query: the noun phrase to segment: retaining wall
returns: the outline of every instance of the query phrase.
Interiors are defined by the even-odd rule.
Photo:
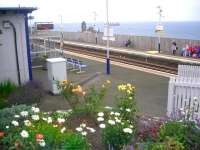
[[[124,47],[125,41],[128,41],[126,40],[130,39],[132,43],[131,43],[130,47],[135,49],[138,50],[145,50],[143,51],[150,50],[157,50],[158,40],[158,38],[156,37],[137,36],[123,35],[115,35],[115,41],[111,41],[110,44],[111,46]],[[89,33],[75,32],[64,32],[64,39],[68,41],[83,42],[95,44],[96,42],[95,38],[97,34],[93,33]],[[173,41],[176,41],[178,47],[180,51],[180,49],[187,44],[192,45],[200,45],[200,40],[179,39],[171,38],[167,38],[161,37],[161,51],[170,51],[170,48]],[[44,36],[60,36],[60,32],[54,31],[39,31],[41,32],[36,32],[35,35]],[[97,37],[98,44],[103,45],[107,44],[105,43],[107,42],[102,40],[103,33],[99,33],[98,32]]]

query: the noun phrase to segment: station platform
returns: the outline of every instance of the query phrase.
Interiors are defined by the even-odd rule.
[[[177,54],[175,56],[170,53],[170,50],[169,52],[163,51],[160,52],[162,53],[158,53],[158,51],[154,51],[136,50],[131,48],[121,47],[116,47],[110,46],[109,48],[110,52],[115,52],[127,54],[143,57],[147,59],[151,59],[152,58],[165,61],[175,62],[179,64],[187,64],[196,65],[200,65],[200,58],[184,57]],[[70,41],[66,41],[65,39],[64,44],[66,45],[78,47],[83,48],[94,49],[99,50],[106,51],[106,46],[102,45],[95,44],[89,43],[78,42]],[[49,39],[46,37],[32,37],[31,39],[45,40]],[[55,37],[49,40],[54,42],[58,43],[61,41],[57,39]]]

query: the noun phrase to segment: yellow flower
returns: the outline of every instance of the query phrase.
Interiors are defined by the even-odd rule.
[[[105,88],[105,85],[103,83],[102,88]]]
[[[129,90],[126,91],[128,92],[126,93],[131,94],[131,91]]]
[[[106,83],[109,84],[112,82],[110,80],[106,80]]]
[[[131,85],[130,83],[129,83],[127,83],[127,87],[129,87],[130,89]]]

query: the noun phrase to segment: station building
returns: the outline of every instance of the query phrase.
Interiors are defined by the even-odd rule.
[[[32,67],[31,63],[30,46],[29,42],[28,21],[28,14],[35,10],[36,10],[36,8],[30,7],[0,7],[0,82],[6,80],[10,80],[19,85],[23,84],[30,80],[32,80]]]

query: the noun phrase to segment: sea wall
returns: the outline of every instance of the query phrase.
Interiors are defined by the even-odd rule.
[[[111,41],[110,44],[112,46],[121,47],[125,47],[125,43],[129,38],[131,41],[130,49],[131,48],[133,48],[137,50],[145,50],[143,51],[150,50],[157,50],[158,44],[158,38],[156,37],[136,36],[124,35],[115,35],[115,41]],[[64,39],[68,41],[84,42],[89,43],[95,44],[96,42],[96,35],[97,37],[97,43],[101,45],[105,45],[106,43],[107,42],[102,40],[103,33],[96,33],[98,34],[92,33],[72,32],[64,32]],[[176,41],[178,48],[180,49],[187,44],[192,45],[200,45],[200,40],[179,39],[161,37],[161,51],[170,51],[170,48],[173,41]],[[39,31],[41,32],[36,32],[35,35],[40,36],[55,36],[59,37],[60,36],[60,32],[54,31]]]

